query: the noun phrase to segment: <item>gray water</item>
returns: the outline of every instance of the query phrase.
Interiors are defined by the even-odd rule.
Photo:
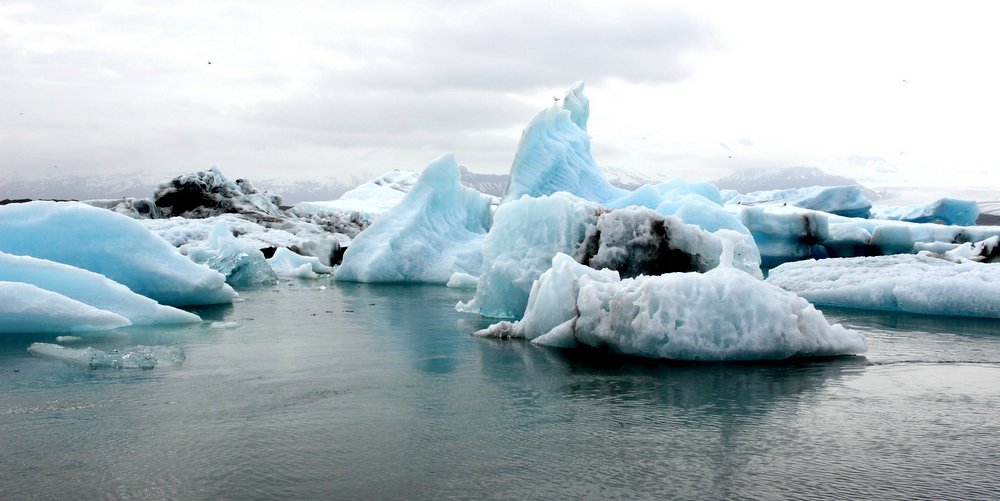
[[[31,342],[56,342],[50,334],[0,338],[0,499],[186,498],[489,499],[643,498],[768,499],[987,499],[1000,497],[1000,322],[825,310],[829,319],[865,332],[872,351],[866,356],[775,364],[672,364],[472,337],[469,333],[488,324],[477,316],[457,313],[452,306],[471,294],[441,287],[363,285],[302,281],[242,294],[244,303],[198,311],[208,322],[180,328],[127,328],[69,344],[110,350],[138,344],[181,346],[187,360],[149,370],[88,369],[27,355]],[[211,329],[209,321],[238,321],[239,329]]]

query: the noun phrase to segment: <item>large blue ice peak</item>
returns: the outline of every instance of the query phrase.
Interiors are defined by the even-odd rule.
[[[549,195],[563,191],[594,202],[603,203],[619,198],[627,192],[610,184],[598,167],[591,154],[590,138],[585,129],[589,113],[589,101],[583,93],[583,82],[578,82],[571,87],[561,105],[557,103],[539,112],[523,132],[511,170],[510,182],[502,202],[509,202],[525,195],[536,197]]]

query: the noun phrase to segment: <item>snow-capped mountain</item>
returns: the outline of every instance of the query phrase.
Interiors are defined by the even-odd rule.
[[[763,191],[802,188],[814,186],[833,186],[860,185],[856,180],[847,177],[829,174],[816,167],[799,166],[770,169],[750,169],[740,170],[728,176],[712,182],[720,189],[730,189],[743,193]],[[862,193],[871,200],[878,199],[877,192],[862,186]]]

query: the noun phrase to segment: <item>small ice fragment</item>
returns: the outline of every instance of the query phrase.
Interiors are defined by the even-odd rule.
[[[57,336],[56,341],[59,343],[66,343],[75,342],[80,340],[83,338],[76,336],[72,336],[66,335],[68,336]]]
[[[214,322],[210,324],[210,328],[215,329],[232,329],[240,327],[240,323],[233,321],[228,321],[226,322]]]

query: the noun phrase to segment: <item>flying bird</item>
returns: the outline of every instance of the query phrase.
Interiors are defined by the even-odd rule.
[[[561,99],[555,96],[553,96],[554,103],[555,102],[561,101],[559,100]]]

